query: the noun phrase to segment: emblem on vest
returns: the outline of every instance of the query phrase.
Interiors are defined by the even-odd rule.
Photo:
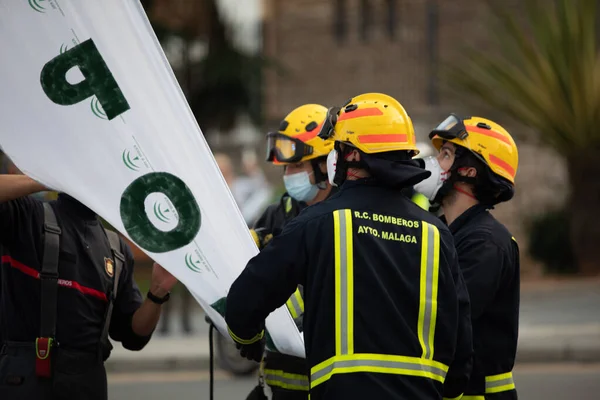
[[[108,275],[112,278],[114,274],[114,266],[113,261],[109,258],[104,257],[105,266],[105,270]]]

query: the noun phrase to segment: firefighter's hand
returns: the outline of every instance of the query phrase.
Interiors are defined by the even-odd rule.
[[[240,351],[240,355],[245,358],[249,360],[254,360],[252,361],[261,362],[265,348],[266,339],[263,337],[262,339],[254,343],[247,345],[243,345],[236,342],[236,346]]]
[[[269,242],[272,238],[273,236],[274,235],[265,228],[258,228],[256,229],[251,229],[250,232],[253,238],[255,243],[259,249],[260,250],[262,250]]]

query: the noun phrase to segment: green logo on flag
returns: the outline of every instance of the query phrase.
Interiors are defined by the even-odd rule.
[[[165,215],[171,211],[168,208],[164,210],[162,208],[162,204],[158,202],[155,202],[153,208],[155,216],[162,222],[167,223],[171,220],[170,219],[168,215]]]
[[[46,8],[44,7],[46,6],[42,5],[46,3],[46,0],[28,0],[29,6],[34,10],[41,13],[45,13]]]
[[[191,253],[187,253],[185,257],[185,262],[187,267],[194,272],[198,273],[202,273],[200,262],[199,260],[195,259]]]
[[[94,96],[91,101],[91,109],[95,116],[101,119],[108,119],[106,114],[97,98],[97,97]]]
[[[133,171],[139,171],[140,167],[136,164],[139,160],[140,162],[140,157],[136,156],[132,158],[130,150],[126,149],[125,149],[122,154],[122,160],[127,168],[128,168]]]

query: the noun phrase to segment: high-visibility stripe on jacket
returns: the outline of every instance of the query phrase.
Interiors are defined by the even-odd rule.
[[[311,368],[311,389],[330,379],[333,374],[368,372],[416,376],[436,380],[443,383],[449,367],[439,362],[433,360],[435,327],[437,308],[437,290],[439,267],[439,233],[436,227],[423,221],[422,226],[421,273],[420,292],[420,305],[418,326],[419,340],[423,349],[422,357],[416,357],[388,354],[355,354],[354,349],[354,282],[353,259],[353,235],[351,210],[334,210],[335,292],[335,331],[336,355]]]
[[[488,394],[496,393],[513,390],[515,389],[515,385],[513,377],[512,372],[490,376],[485,376],[485,393]]]
[[[485,377],[485,394],[487,395],[494,394],[511,391],[516,389],[514,381],[512,371],[507,373],[494,375]],[[464,395],[461,400],[485,400],[486,395]]]
[[[280,370],[268,369],[264,369],[265,377],[265,382],[270,386],[274,386],[290,390],[305,391],[309,391],[309,383],[307,375],[299,374],[288,373],[284,371]]]
[[[299,287],[292,296],[287,300],[286,305],[291,314],[294,319],[301,317],[304,312],[304,301]]]
[[[307,208],[289,223],[247,266],[231,287],[227,299],[226,320],[229,327],[241,338],[252,338],[264,328],[266,316],[287,302],[300,286],[304,292],[303,330],[307,363],[299,363],[297,371],[270,366],[271,356],[284,356],[276,353],[268,354],[264,369],[283,370],[294,375],[308,372],[311,381],[310,396],[316,400],[338,398],[432,399],[445,397],[455,399],[463,393],[469,378],[472,350],[468,295],[460,272],[451,233],[441,220],[414,204],[396,188],[388,188],[373,180],[346,181],[338,193],[325,201]],[[434,298],[434,283],[437,279],[437,298]],[[422,257],[428,259],[422,269]],[[439,250],[438,265],[435,255]]]

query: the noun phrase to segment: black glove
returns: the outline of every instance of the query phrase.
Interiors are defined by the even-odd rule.
[[[245,358],[249,360],[253,360],[259,362],[262,360],[265,348],[266,339],[264,337],[258,341],[248,345],[243,345],[236,342],[236,348],[240,350],[240,355]]]
[[[257,247],[261,250],[266,246],[273,237],[273,234],[270,232],[265,228],[259,228],[255,229],[251,229],[250,231]]]

